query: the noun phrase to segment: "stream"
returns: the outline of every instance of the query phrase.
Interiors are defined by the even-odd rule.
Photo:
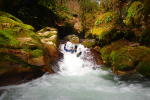
[[[60,44],[60,49],[64,56],[59,62],[58,60],[58,66],[60,70],[55,74],[46,74],[39,78],[29,82],[23,84],[10,86],[0,87],[0,100],[150,100],[150,81],[145,80],[147,81],[132,80],[127,80],[125,81],[116,76],[111,73],[111,71],[105,70],[95,63],[92,56],[88,56],[90,55],[90,51],[88,48],[84,48],[83,46],[79,44],[78,47],[81,51],[82,49],[82,53],[79,57],[75,56],[78,54],[74,53],[66,52],[63,50],[64,44]]]

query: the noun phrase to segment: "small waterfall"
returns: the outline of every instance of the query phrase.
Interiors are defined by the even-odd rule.
[[[64,56],[63,59],[61,59],[58,63],[60,70],[59,74],[60,72],[60,74],[75,75],[82,75],[88,72],[94,70],[91,68],[95,66],[93,62],[95,62],[92,59],[91,55],[90,57],[90,49],[84,47],[83,45],[79,44],[65,43],[67,44],[62,44],[60,45],[60,49]],[[76,50],[74,51],[77,51],[72,53],[67,51],[63,48],[66,46],[66,47],[69,51],[70,49],[75,47],[76,45]],[[78,54],[80,53],[81,55]]]

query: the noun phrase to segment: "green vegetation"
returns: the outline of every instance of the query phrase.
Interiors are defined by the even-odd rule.
[[[31,67],[33,66],[24,61],[20,58],[12,54],[2,53],[0,53],[0,56],[4,59],[0,59],[1,64],[3,62],[5,62],[4,66],[5,65],[4,67],[8,67],[8,70],[13,68],[9,68],[11,67],[6,65],[10,65],[6,63],[8,62],[14,64],[16,64],[16,67]],[[0,65],[0,67],[1,67],[1,66]]]
[[[0,46],[3,47],[3,46],[6,47],[18,47],[19,43],[19,41],[17,41],[13,35],[12,31],[8,30],[0,30]]]
[[[144,4],[140,2],[140,1],[136,1],[132,3],[127,12],[127,15],[124,21],[124,23],[128,26],[141,24],[140,21],[142,17],[143,13],[143,7],[144,9],[143,5]]]
[[[80,8],[81,12],[79,13],[81,20],[83,29],[83,33],[87,33],[88,31],[94,24],[93,24],[95,20],[95,18],[97,14],[96,13],[99,9],[98,4],[97,3],[90,0],[79,0],[79,4],[81,9]]]
[[[36,57],[34,58],[38,57],[43,56],[43,51],[39,49],[35,49],[37,50],[32,50],[31,52],[33,57]]]
[[[113,66],[115,66],[116,70],[127,71],[129,71],[135,69],[137,65],[146,55],[150,54],[150,48],[144,47],[145,46],[132,47],[128,46],[123,48],[122,48],[118,50],[112,52],[110,58],[111,56]]]
[[[104,46],[100,51],[103,61],[110,66],[111,64],[111,60],[110,56],[112,52],[113,51],[117,50],[129,44],[129,42],[125,40],[121,40],[114,42],[110,45]]]
[[[14,16],[8,13],[0,11],[0,16],[5,17],[7,17],[20,23],[22,23],[22,21]]]
[[[106,24],[112,22],[114,19],[115,21],[117,17],[116,16],[114,12],[107,12],[103,14],[98,17],[96,22],[95,25]]]

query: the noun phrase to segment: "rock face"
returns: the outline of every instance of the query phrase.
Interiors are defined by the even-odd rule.
[[[0,12],[0,47],[1,45],[0,52],[0,57],[2,57],[2,59],[0,59],[0,79],[1,83],[0,85],[4,85],[20,83],[23,81],[21,80],[27,81],[40,76],[44,73],[47,72],[52,73],[54,72],[51,66],[52,63],[56,62],[56,61],[59,56],[58,57],[57,42],[57,29],[53,28],[47,27],[41,30],[36,33],[35,34],[34,29],[32,26],[25,24],[21,21],[15,17],[8,13],[2,12]],[[2,83],[6,82],[5,83],[5,84]]]

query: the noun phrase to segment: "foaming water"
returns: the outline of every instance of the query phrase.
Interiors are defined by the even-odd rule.
[[[75,53],[73,54],[68,53],[63,51],[63,45],[60,46],[62,52],[64,53],[64,58],[59,61],[58,64],[60,68],[60,70],[57,74],[49,75],[46,74],[42,76],[42,77],[27,83],[19,85],[10,86],[4,87],[0,87],[0,89],[2,92],[1,97],[0,95],[0,100],[121,100],[150,100],[150,83],[149,81],[133,83],[131,82],[129,83],[125,81],[122,81],[111,73],[107,71],[105,71],[100,68],[96,70],[93,70],[93,67],[99,67],[93,61],[91,56],[89,56],[90,52],[90,50],[86,48],[83,47],[83,52],[81,56],[77,57]]]
[[[63,59],[58,62],[58,63],[60,70],[59,74],[64,75],[83,75],[91,71],[93,71],[92,67],[96,66],[95,64],[94,66],[94,61],[93,61],[91,56],[90,58],[90,50],[88,48],[84,48],[84,46],[80,44],[76,45],[78,46],[76,53],[64,52],[66,51],[62,48],[64,48],[64,44],[62,44],[61,46],[60,44],[60,49],[61,51],[64,55]],[[79,48],[81,52],[82,50],[82,54],[78,57],[77,56],[78,52],[79,54]],[[86,60],[85,58],[86,56]]]

